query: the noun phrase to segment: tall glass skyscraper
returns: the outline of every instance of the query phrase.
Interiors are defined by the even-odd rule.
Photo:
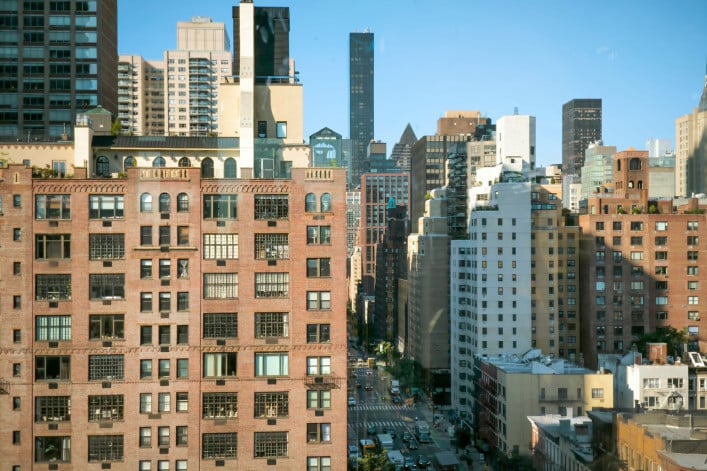
[[[19,138],[33,141],[58,138],[72,129],[76,115],[100,105],[112,113],[117,113],[117,0],[80,0],[54,1],[35,0],[31,1],[0,1],[0,138]]]
[[[350,162],[349,182],[354,185],[360,182],[360,177],[362,173],[362,164],[366,159],[368,145],[374,137],[374,33],[367,31],[350,33],[349,49],[350,57],[350,100],[349,104],[350,122],[351,158]]]
[[[579,176],[584,162],[585,152],[589,144],[602,140],[602,99],[573,99],[563,105],[562,114],[562,157],[563,175],[575,175]]]

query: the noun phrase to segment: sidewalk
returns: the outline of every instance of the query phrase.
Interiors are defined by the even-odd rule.
[[[480,468],[474,467],[470,468],[464,459],[463,460],[459,450],[454,446],[454,428],[446,417],[446,412],[441,412],[434,414],[430,408],[429,399],[424,398],[416,403],[419,404],[418,412],[420,413],[420,419],[427,421],[430,425],[430,434],[433,441],[441,451],[449,450],[455,453],[456,457],[459,462],[459,471],[483,470],[483,466]],[[438,427],[434,427],[434,415],[442,415],[446,418],[440,421]]]

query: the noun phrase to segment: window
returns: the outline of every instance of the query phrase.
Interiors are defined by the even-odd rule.
[[[694,291],[698,290],[698,281],[688,281],[687,284],[687,289],[690,291]]]
[[[159,226],[158,231],[158,235],[159,245],[163,246],[164,245],[170,245],[171,241],[170,226]]]
[[[235,159],[231,158],[227,158],[224,163],[224,178],[229,179],[237,179],[237,165]]]
[[[152,411],[152,395],[149,393],[141,393],[140,396],[140,413],[151,413]]]
[[[331,390],[307,390],[307,409],[327,409],[331,408]]]
[[[91,234],[89,237],[89,260],[100,260],[123,259],[125,258],[125,245],[124,234]]]
[[[643,245],[643,237],[639,236],[632,236],[630,239],[630,245],[640,246]]]
[[[237,434],[233,432],[229,433],[206,433],[202,434],[202,460],[233,458],[237,458]]]
[[[222,352],[218,353],[205,353],[203,356],[203,374],[204,378],[221,377],[226,377],[228,376],[235,377],[237,373],[237,354],[234,352]]]
[[[49,219],[53,220],[60,219],[66,220],[71,218],[71,212],[70,195],[35,195],[35,219]]]
[[[331,358],[323,356],[324,357],[307,357],[307,375],[327,375],[331,374]]]
[[[161,325],[159,326],[158,327],[158,340],[160,345],[169,345],[170,343],[170,325]]]
[[[121,299],[125,299],[125,278],[124,274],[89,274],[89,300]]]
[[[267,136],[267,122],[265,121],[258,121],[257,124],[257,137],[260,138],[266,138]]]
[[[663,221],[661,222],[656,222],[655,225],[655,230],[658,231],[667,231],[668,227],[668,223]]]
[[[264,234],[255,234],[255,255],[256,259],[289,259],[289,241],[287,233],[266,233]]]
[[[50,436],[45,437],[39,436],[35,438],[35,462],[40,463],[44,463],[51,462],[55,463],[60,462],[71,462],[71,436]]]
[[[203,316],[203,338],[238,338],[238,313],[205,313]]]
[[[35,422],[45,422],[70,421],[71,415],[71,396],[37,396],[35,399]]]
[[[37,301],[58,301],[71,300],[71,275],[66,274],[53,275],[36,275],[36,280],[35,293]]]
[[[289,215],[289,206],[288,195],[255,195],[255,199],[254,203],[255,207],[254,216],[256,220],[288,219]]]
[[[169,194],[167,193],[161,193],[159,196],[158,202],[159,208],[159,212],[163,212],[168,213],[170,210],[170,205],[171,199]]]
[[[328,193],[323,193],[320,198],[320,211],[323,212],[330,212],[332,209],[331,195]]]
[[[177,378],[188,378],[188,359],[177,359]]]
[[[630,230],[633,231],[643,231],[643,223],[639,221],[631,221],[630,224]]]
[[[331,471],[331,457],[325,457],[307,457],[307,471]]]
[[[158,362],[158,377],[161,378],[169,378],[170,374],[170,360],[168,359],[159,359]]]
[[[643,388],[646,389],[653,389],[660,388],[660,379],[658,378],[644,378],[643,381]]]
[[[697,221],[688,221],[687,224],[687,230],[690,231],[697,231],[699,228],[699,222]]]
[[[177,211],[180,212],[188,212],[189,210],[189,196],[185,193],[179,193],[177,196]]]
[[[153,261],[150,259],[142,259],[140,262],[140,279],[148,279],[152,278],[152,273]]]
[[[307,291],[307,310],[329,310],[331,307],[331,293],[328,291]]]
[[[238,273],[206,273],[203,275],[204,279],[204,299],[234,299],[238,298]]]
[[[630,255],[631,260],[643,260],[643,252],[631,252]],[[659,253],[656,253],[656,257],[658,254]]]
[[[183,312],[184,311],[188,311],[189,309],[189,292],[178,292],[177,295],[177,311]]]
[[[176,411],[179,412],[188,412],[188,393],[186,392],[177,392],[176,395]]]
[[[171,260],[169,259],[160,259],[159,262],[159,278],[162,279],[168,279],[170,278],[171,270]]]
[[[148,193],[143,193],[140,197],[140,212],[150,212],[152,211],[153,201],[152,195]]]
[[[288,364],[289,358],[287,353],[255,353],[255,376],[258,377],[281,376],[288,376]]]
[[[699,237],[697,236],[687,236],[687,245],[698,245],[699,243]]]
[[[89,219],[107,219],[124,218],[124,195],[89,195]]]
[[[35,321],[35,341],[71,341],[71,316],[36,316]]]
[[[289,323],[288,325],[289,314],[284,312],[260,312],[255,314],[255,338],[265,339],[266,338],[285,338],[289,337]]]
[[[140,226],[140,245],[149,246],[153,244],[152,226]]]
[[[688,296],[688,305],[698,305],[699,303],[699,296]]]
[[[276,123],[276,138],[283,139],[287,137],[287,122],[279,121],[277,122]]]
[[[307,226],[307,245],[326,245],[331,244],[331,226]]]
[[[175,426],[175,433],[176,437],[175,442],[176,446],[188,446],[188,426]]]
[[[71,234],[39,234],[35,236],[35,258],[38,260],[69,259],[71,256]]]
[[[604,230],[604,222],[600,221],[599,221],[595,223],[595,230],[600,231]]]
[[[307,441],[311,443],[314,442],[331,442],[331,423],[307,423]]]
[[[177,245],[180,246],[188,246],[189,244],[189,227],[187,226],[178,226],[177,229]]]
[[[158,393],[158,412],[162,413],[165,412],[170,412],[171,408],[171,398],[170,393]]]
[[[698,275],[699,273],[699,267],[695,266],[688,266],[687,269],[687,275],[694,276]]]
[[[202,160],[201,167],[201,178],[214,178],[214,161],[210,158],[206,158]],[[181,88],[184,84],[179,84]]]
[[[288,432],[255,432],[254,439],[255,457],[288,457]]]
[[[226,393],[203,393],[202,399],[202,416],[204,419],[225,418],[236,418],[238,414],[238,395],[234,392],[230,392]]]
[[[698,252],[696,251],[688,251],[687,254],[687,260],[693,262],[698,260]]]
[[[317,198],[315,194],[313,193],[308,193],[305,197],[305,212],[316,212],[317,208]]]
[[[88,462],[103,461],[122,461],[123,457],[123,435],[100,435],[94,436],[88,435]]]
[[[285,272],[279,273],[255,273],[255,298],[285,298],[289,297],[289,273]]]
[[[308,258],[307,261],[307,277],[327,277],[331,276],[330,267],[330,258]]]
[[[238,259],[238,234],[203,234],[203,247],[204,259]]]
[[[330,324],[307,324],[307,343],[330,343]]]
[[[89,422],[102,421],[124,420],[124,395],[90,395],[88,398],[88,418]]]
[[[152,429],[149,427],[139,427],[139,446],[144,448],[152,446]]]
[[[88,380],[105,380],[124,379],[124,359],[123,355],[89,355],[88,374]]]
[[[70,356],[66,355],[67,356],[35,356],[35,381],[56,380],[67,380],[71,379],[70,374]]]
[[[153,308],[153,294],[148,292],[141,292],[140,295],[140,312],[152,312]]]
[[[210,195],[204,195],[203,200],[203,219],[237,219],[237,195],[233,194],[214,194]]]

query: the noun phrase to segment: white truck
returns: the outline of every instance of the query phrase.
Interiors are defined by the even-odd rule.
[[[415,425],[415,433],[417,437],[419,443],[430,443],[431,441],[429,424],[425,421],[417,421]]]
[[[393,395],[399,395],[400,393],[400,384],[398,380],[393,380],[391,381],[390,394]]]
[[[389,450],[387,456],[388,462],[394,467],[395,471],[402,471],[405,463],[404,457],[400,450]]]
[[[376,436],[376,440],[379,447],[380,451],[385,450],[389,450],[387,451],[393,450],[394,444],[393,438],[388,434],[379,434]]]

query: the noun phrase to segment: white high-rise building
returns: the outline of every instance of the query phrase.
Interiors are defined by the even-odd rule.
[[[515,169],[521,162],[525,162],[530,169],[535,169],[536,153],[536,118],[532,115],[514,115],[501,117],[497,122],[496,129],[497,163],[507,165],[509,169]]]

